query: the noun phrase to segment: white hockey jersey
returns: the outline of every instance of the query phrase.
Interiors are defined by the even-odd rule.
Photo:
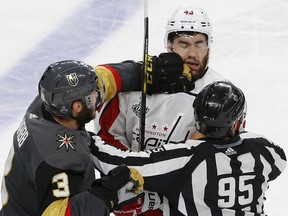
[[[145,149],[152,149],[168,143],[176,143],[183,142],[196,132],[195,126],[194,111],[192,106],[195,97],[186,93],[176,93],[174,94],[161,94],[147,95],[146,102],[146,109],[145,144]],[[124,93],[119,93],[119,95],[104,105],[98,114],[95,123],[96,132],[105,142],[124,149],[130,149],[137,152],[140,149],[139,144],[140,137],[139,136],[140,128],[139,130],[141,99],[141,92],[126,92]],[[223,76],[212,70],[209,68],[205,75],[200,79],[195,82],[195,88],[190,92],[198,94],[206,85],[216,81],[226,80]]]

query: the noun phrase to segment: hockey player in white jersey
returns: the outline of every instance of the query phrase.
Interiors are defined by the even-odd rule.
[[[193,104],[197,130],[204,136],[198,140],[189,140],[182,144],[167,144],[156,149],[139,152],[135,152],[120,150],[97,140],[92,152],[96,157],[93,163],[107,172],[121,162],[137,169],[144,178],[144,189],[158,192],[164,195],[169,201],[164,207],[164,216],[183,216],[265,216],[264,203],[266,199],[266,191],[269,187],[269,182],[275,180],[284,170],[287,162],[283,149],[261,135],[258,135],[245,131],[246,103],[244,95],[241,90],[229,82],[220,81],[207,85],[197,96]]]
[[[165,35],[165,45],[168,51],[179,55],[190,70],[188,75],[195,86],[191,93],[197,94],[203,87],[215,81],[224,80],[226,79],[208,66],[210,50],[213,38],[212,35],[212,24],[206,12],[200,8],[182,8],[176,10],[168,22]],[[146,119],[144,149],[152,149],[161,146],[165,144],[183,142],[196,132],[194,114],[191,105],[194,101],[195,97],[185,93],[167,94],[161,94],[147,95],[146,102]],[[141,92],[128,92],[126,93],[121,93],[102,108],[95,122],[96,133],[106,142],[122,149],[130,149],[137,152],[140,149],[139,144],[139,121],[141,102]],[[128,207],[126,210],[120,211],[119,215],[133,215]],[[151,207],[154,201],[152,200],[145,203]],[[137,213],[141,212],[141,206],[137,205]],[[150,215],[162,215],[159,212],[150,214]],[[155,195],[150,197],[156,199]],[[148,213],[144,213],[144,215],[149,215]]]

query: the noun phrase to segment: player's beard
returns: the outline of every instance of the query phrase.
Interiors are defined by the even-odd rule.
[[[209,57],[209,50],[208,52],[204,58],[203,59],[202,63],[197,71],[198,72],[192,75],[192,79],[194,82],[199,79],[203,77],[204,76],[206,72],[208,67]]]
[[[94,119],[96,114],[95,115],[95,110],[93,109],[89,109],[86,107],[84,107],[82,111],[76,116],[78,117],[74,117],[74,118],[80,126],[84,126],[87,123]]]

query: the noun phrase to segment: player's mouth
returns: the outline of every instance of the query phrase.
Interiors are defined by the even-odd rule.
[[[185,64],[187,64],[192,71],[196,71],[199,70],[200,66],[200,64],[196,62],[192,61],[186,61]]]

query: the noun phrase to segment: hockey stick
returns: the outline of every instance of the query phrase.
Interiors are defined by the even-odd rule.
[[[144,0],[144,40],[143,67],[142,76],[141,95],[141,100],[140,119],[140,126],[139,124],[140,130],[140,150],[144,150],[145,148],[145,125],[146,105],[146,101],[147,81],[147,71],[148,51],[148,29],[149,25],[148,10],[148,0]]]

